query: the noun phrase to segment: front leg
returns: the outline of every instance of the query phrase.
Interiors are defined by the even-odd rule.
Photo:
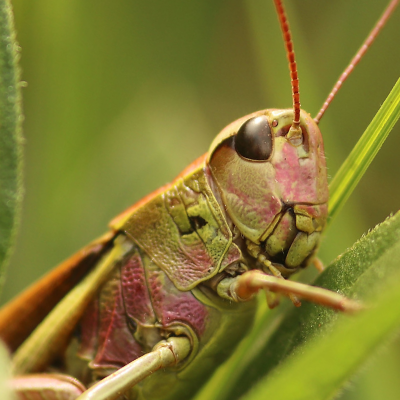
[[[258,270],[251,270],[233,278],[228,277],[220,281],[217,287],[217,291],[220,296],[235,301],[246,301],[253,297],[258,291],[262,289],[277,293],[281,293],[287,296],[297,296],[306,300],[338,310],[351,313],[362,309],[362,305],[339,294],[329,290],[293,281],[285,280],[274,276],[268,275]]]

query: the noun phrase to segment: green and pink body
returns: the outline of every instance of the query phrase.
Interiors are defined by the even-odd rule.
[[[72,375],[87,387],[152,350],[157,343],[172,336],[184,336],[190,339],[191,354],[175,367],[158,371],[131,389],[129,399],[186,399],[199,388],[219,364],[227,358],[251,325],[255,311],[255,300],[241,302],[227,291],[220,291],[224,281],[237,277],[250,270],[257,269],[271,273],[260,260],[265,259],[285,277],[308,265],[311,261],[317,248],[321,232],[327,219],[328,185],[322,137],[317,126],[308,114],[301,112],[302,140],[294,142],[287,136],[293,117],[293,110],[263,110],[244,117],[227,126],[215,139],[208,154],[197,160],[173,181],[136,204],[111,222],[112,232],[97,243],[93,264],[121,237],[130,244],[121,258],[116,262],[111,275],[84,309],[78,323],[69,339],[68,351],[63,356],[61,344],[57,360],[62,356],[64,368],[61,372]],[[267,160],[248,160],[235,150],[235,136],[245,122],[259,117],[266,118],[271,132],[272,151]],[[86,259],[94,255],[87,249],[74,258],[72,265],[84,264]],[[28,372],[48,369],[45,365],[31,368]]]

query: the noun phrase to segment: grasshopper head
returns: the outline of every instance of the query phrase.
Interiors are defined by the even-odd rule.
[[[279,110],[271,109],[257,112],[233,122],[220,133],[213,142],[209,153],[208,164],[229,218],[247,240],[257,246],[268,259],[282,265],[282,272],[304,266],[318,245],[320,233],[326,223],[328,194],[327,175],[322,137],[319,128],[308,114],[302,111],[300,119],[301,134],[292,135],[289,131],[293,120],[293,109]]]

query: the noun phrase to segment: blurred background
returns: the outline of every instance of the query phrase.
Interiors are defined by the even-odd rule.
[[[228,123],[255,110],[266,108],[286,108],[291,106],[290,81],[283,43],[272,0],[230,1],[226,0],[178,1],[121,0],[114,2],[95,0],[14,0],[15,21],[21,50],[22,79],[29,85],[23,89],[25,121],[25,196],[22,219],[15,253],[12,259],[2,300],[6,301],[51,268],[106,230],[108,221],[145,195],[174,178],[184,167],[207,150],[214,136]],[[315,0],[286,0],[286,4],[293,35],[299,71],[302,108],[315,116],[336,80],[383,11],[386,1],[376,0],[365,3],[354,0],[319,1]],[[398,10],[332,104],[319,125],[324,135],[329,174],[333,176],[375,114],[400,74],[400,10]],[[351,245],[364,233],[400,207],[399,167],[400,128],[398,124],[348,203],[325,235],[319,257],[327,264]],[[400,368],[400,344],[398,340],[375,358],[344,392],[340,399],[398,399],[400,395],[398,372]]]

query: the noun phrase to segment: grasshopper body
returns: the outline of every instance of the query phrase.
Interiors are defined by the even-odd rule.
[[[309,264],[318,246],[320,234],[326,222],[328,193],[326,168],[321,132],[307,113],[301,113],[302,138],[289,136],[293,110],[263,110],[242,118],[229,125],[215,139],[208,154],[199,159],[172,182],[133,206],[111,222],[112,233],[101,244],[102,248],[112,248],[120,238],[129,244],[128,248],[116,262],[112,274],[101,287],[80,318],[78,334],[71,345],[78,352],[67,351],[65,372],[73,375],[88,386],[148,352],[162,340],[183,335],[191,341],[191,352],[186,361],[175,368],[162,370],[132,389],[131,399],[168,399],[187,398],[211,373],[213,368],[228,356],[252,323],[255,301],[238,302],[240,296],[225,286],[250,270],[276,271],[286,277]],[[29,367],[16,361],[20,373],[31,372],[45,367],[43,359],[58,357],[57,349],[54,354],[38,357],[38,363]],[[82,254],[77,263],[82,263],[87,255]],[[260,144],[259,135],[266,135]]]
[[[257,259],[260,252],[273,261],[275,266],[286,276],[307,265],[316,250],[319,236],[327,218],[327,180],[322,138],[318,128],[307,114],[302,115],[304,141],[295,147],[287,138],[293,114],[292,110],[265,110],[246,116],[231,124],[218,135],[207,154],[169,185],[133,207],[112,221],[111,226],[117,234],[121,232],[134,243],[133,248],[100,291],[82,319],[79,356],[88,362],[95,380],[105,376],[150,350],[162,339],[184,333],[190,338],[193,348],[188,364],[177,369],[160,371],[136,388],[143,399],[167,399],[186,398],[212,372],[211,365],[218,365],[232,350],[249,327],[254,313],[254,302],[235,303],[233,298],[221,299],[215,289],[222,282],[248,270],[264,267]],[[247,123],[258,119],[267,124],[272,146],[266,160],[251,160],[238,153],[238,137]],[[84,366],[78,378],[84,380],[88,367]],[[237,177],[248,176],[241,186]],[[277,202],[266,202],[265,198],[276,198]],[[258,196],[250,196],[252,189]],[[297,179],[290,175],[290,168]]]

